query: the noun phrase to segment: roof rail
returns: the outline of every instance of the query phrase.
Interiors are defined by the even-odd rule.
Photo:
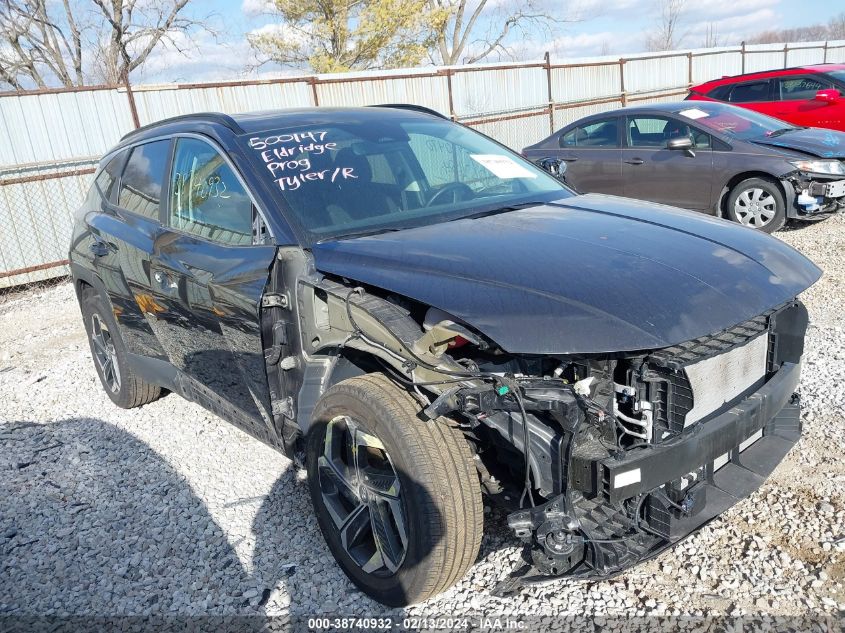
[[[122,137],[120,142],[127,140],[139,134],[163,125],[175,122],[194,120],[218,123],[227,127],[237,134],[241,134],[245,132],[232,117],[226,114],[214,112],[202,112],[182,115],[157,121],[138,128],[128,133]]]
[[[392,104],[374,104],[367,107],[379,107],[399,109],[415,111],[435,116],[439,118],[446,119],[448,120],[448,117],[441,113],[433,109],[427,107],[414,104],[390,103]]]

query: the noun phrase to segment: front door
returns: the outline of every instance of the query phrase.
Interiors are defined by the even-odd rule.
[[[178,137],[176,141],[170,178],[166,226],[154,242],[151,263],[151,282],[156,301],[164,307],[157,322],[157,334],[171,361],[187,378],[186,389],[199,402],[263,439],[273,434],[271,408],[264,361],[260,322],[260,305],[275,253],[274,245],[253,244],[254,206],[243,184],[227,161],[210,143],[195,137]]]
[[[840,130],[845,130],[845,97],[832,102],[823,101],[815,99],[817,91],[835,88],[831,83],[815,77],[799,76],[790,76],[775,79],[775,95],[777,100],[774,105],[773,116],[800,126],[829,128]]]
[[[710,135],[697,130],[681,120],[666,116],[641,115],[627,117],[625,146],[622,150],[622,172],[625,196],[695,210],[707,210],[711,203],[712,169],[712,151],[710,147]],[[692,150],[671,150],[667,148],[668,140],[687,135],[694,143]]]

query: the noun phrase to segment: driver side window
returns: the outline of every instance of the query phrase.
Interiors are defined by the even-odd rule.
[[[785,101],[808,100],[813,99],[819,90],[830,88],[830,85],[823,84],[822,82],[806,77],[799,77],[795,78],[781,78],[777,80],[777,93],[779,99]]]
[[[248,245],[253,243],[253,205],[247,193],[234,173],[220,154],[206,142],[192,138],[178,138],[177,141],[171,178],[169,225],[174,228],[212,241],[229,245]]]

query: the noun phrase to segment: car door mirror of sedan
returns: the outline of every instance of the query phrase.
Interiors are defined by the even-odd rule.
[[[666,145],[667,149],[672,150],[692,150],[694,146],[693,142],[691,138],[687,136],[682,136],[668,140]]]
[[[563,159],[552,157],[547,157],[538,160],[537,162],[538,166],[557,178],[563,179],[566,169],[566,163]]]
[[[842,96],[839,90],[833,89],[825,89],[817,91],[815,95],[814,100],[828,103],[833,103],[838,101]]]

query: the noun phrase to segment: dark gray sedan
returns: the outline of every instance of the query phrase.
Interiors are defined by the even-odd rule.
[[[523,150],[525,156],[553,170],[565,164],[565,181],[581,192],[600,192],[663,203],[723,217],[770,233],[781,227],[788,218],[819,220],[845,207],[845,133],[824,129],[800,127],[728,104],[685,101],[624,108],[583,118],[556,132],[544,140]]]

